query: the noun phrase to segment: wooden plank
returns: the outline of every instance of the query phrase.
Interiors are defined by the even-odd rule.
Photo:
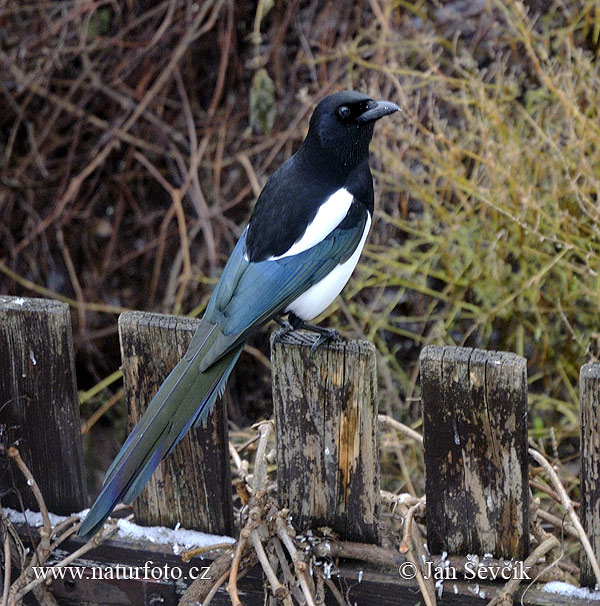
[[[422,351],[420,360],[423,407],[427,510],[426,517],[429,550],[433,553],[447,552],[458,555],[491,553],[496,557],[523,559],[528,553],[529,508],[527,454],[527,391],[525,359],[514,354],[455,347],[427,347]]]
[[[377,435],[377,406],[375,350],[372,344],[364,341],[331,342],[311,355],[311,346],[317,337],[312,333],[296,331],[280,337],[275,333],[271,340],[273,398],[277,435],[278,493],[280,504],[290,510],[295,524],[301,528],[327,525],[347,540],[379,542],[378,516],[380,507]]]
[[[600,559],[600,364],[588,363],[581,368],[580,373],[581,451],[581,522],[588,537],[597,559]],[[580,581],[582,586],[595,587],[596,579],[585,550],[581,550]]]
[[[160,465],[134,505],[137,522],[144,525],[158,525],[172,527],[178,523],[183,527],[218,534],[230,535],[233,531],[232,493],[229,459],[226,407],[217,404],[205,427],[191,430]],[[200,321],[194,319],[140,312],[126,312],[119,317],[119,326],[125,390],[128,407],[128,424],[130,431],[140,418],[160,385],[185,352]]]
[[[190,573],[198,574],[211,564],[211,552],[184,563],[173,551],[172,546],[140,541],[132,542],[118,537],[106,541],[79,560],[75,560],[71,566],[87,568],[82,579],[72,579],[68,571],[64,578],[52,581],[52,592],[60,606],[150,606],[178,604],[182,594],[191,582]],[[407,561],[399,552],[387,568],[379,568],[352,560],[339,560],[333,569],[331,579],[350,604],[386,606],[412,606],[424,602],[416,582],[401,577],[396,567]],[[504,586],[503,582],[491,583],[460,580],[460,575],[457,580],[448,579],[444,581],[442,598],[437,600],[438,606],[478,606],[487,604]],[[540,585],[523,582],[513,597],[514,606],[590,606],[590,600],[546,592]],[[245,606],[263,606],[265,602],[263,573],[259,566],[255,567],[237,581]],[[115,568],[118,564],[122,576],[132,576],[130,570],[138,570],[140,579],[136,580],[110,579],[99,580],[97,569]],[[181,579],[168,581],[163,577],[143,579],[146,562],[150,562],[148,570],[159,568],[172,579],[176,566],[181,572]],[[71,536],[56,553],[57,560],[81,547],[84,541]],[[231,601],[225,589],[225,583],[211,602],[211,606],[230,606]],[[32,533],[36,539],[36,530],[19,526],[19,534],[27,545]],[[325,606],[336,606],[340,603],[326,589]],[[91,578],[94,569],[96,567],[96,578]]]
[[[81,425],[75,378],[74,357],[70,316],[68,305],[54,300],[0,296],[0,423],[7,429],[9,444],[17,441],[21,456],[32,472],[50,510],[56,513],[67,514],[83,509],[87,503],[82,450]],[[21,474],[14,466],[12,474],[1,474],[1,491],[11,490],[13,477],[25,507],[36,510],[40,509]],[[3,505],[20,508],[20,503],[14,494],[3,499]]]

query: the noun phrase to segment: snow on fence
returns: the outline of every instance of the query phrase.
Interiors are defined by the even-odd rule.
[[[426,483],[426,523],[429,551],[447,560],[475,553],[521,561],[531,555],[528,464],[527,423],[527,387],[526,360],[513,354],[452,347],[426,347],[420,355]],[[279,506],[286,508],[299,528],[330,527],[341,541],[329,556],[351,558],[369,543],[371,561],[401,567],[411,555],[379,548],[381,542],[375,351],[367,342],[333,343],[311,354],[312,335],[291,333],[271,340]],[[8,427],[19,438],[18,449],[43,493],[49,509],[58,514],[68,514],[86,507],[79,411],[76,396],[72,339],[68,305],[53,301],[0,296],[0,435],[5,441]],[[205,428],[192,431],[163,464],[134,506],[137,521],[145,525],[180,526],[215,534],[234,534],[227,422],[225,408],[219,406]],[[118,319],[129,426],[137,421],[149,399],[186,349],[198,321],[149,313],[127,312]],[[596,582],[595,567],[600,551],[600,365],[588,364],[581,371],[582,466],[581,471],[581,523],[589,540],[588,555],[582,555],[581,584],[592,588]],[[121,598],[111,598],[113,604],[176,603],[183,589],[175,583],[170,589],[146,581],[121,584],[90,579],[88,575],[82,579],[54,580],[52,586],[60,604],[103,603],[107,592],[123,589]],[[351,604],[414,604],[418,582],[389,572],[368,570],[349,561],[336,569],[350,592]],[[177,562],[170,550],[121,538],[107,541],[85,557],[103,563]],[[437,603],[479,604],[503,586],[479,584],[474,595],[473,586],[457,580]],[[559,586],[555,594],[532,588],[525,593],[524,604],[589,604],[592,596],[583,589],[570,592]],[[25,507],[35,508],[36,500],[16,469],[1,478],[2,505],[17,508],[22,504],[9,492],[14,478]],[[256,570],[239,582],[246,604],[263,604],[261,576]],[[70,537],[60,548],[75,551],[83,543]],[[403,509],[408,518],[424,505],[421,501]],[[214,604],[228,603],[226,594],[218,593]],[[519,604],[522,592],[512,597]]]

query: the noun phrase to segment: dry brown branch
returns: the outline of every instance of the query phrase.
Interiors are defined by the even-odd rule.
[[[293,565],[303,593],[303,596],[308,606],[315,606],[312,592],[309,586],[306,563],[302,559],[299,554],[290,535],[285,519],[289,513],[285,510],[279,512],[275,520],[276,529],[278,535],[291,557]]]
[[[247,528],[244,528],[240,534],[240,537],[237,544],[230,570],[228,583],[226,587],[227,591],[229,594],[233,606],[241,606],[241,602],[238,594],[237,583],[237,579],[242,556],[247,546],[249,535]]]
[[[562,501],[559,493],[552,489],[544,483],[532,478],[530,481],[530,486],[546,494],[558,503]],[[573,505],[576,509],[580,507],[580,503],[573,500]]]
[[[513,595],[523,579],[518,578],[514,578],[507,582],[503,589],[488,603],[488,606],[509,606],[513,604]],[[551,536],[536,548],[523,563],[525,570],[532,567],[543,557],[553,549],[561,545],[555,536]],[[548,567],[552,566],[557,562],[553,562]]]
[[[141,153],[135,151],[134,156],[152,175],[170,195],[175,215],[177,219],[180,239],[183,263],[183,271],[180,277],[180,286],[179,290],[180,294],[183,292],[192,276],[190,250],[186,223],[184,211],[182,205],[182,193],[180,189],[170,185],[154,165],[147,160]],[[178,300],[181,300],[178,294]]]
[[[291,606],[291,600],[287,588],[281,584],[270,563],[267,555],[263,547],[260,535],[258,529],[254,529],[251,533],[251,540],[260,563],[271,587],[273,594],[277,599],[282,600],[286,606]]]
[[[12,559],[10,541],[10,534],[6,529],[5,533],[4,544],[4,574],[2,600],[2,605],[8,605],[8,598],[11,582],[11,567]]]
[[[224,582],[228,579],[229,575],[229,569],[219,577],[210,590],[204,599],[201,601],[196,597],[184,601],[184,599],[180,600],[180,606],[186,606],[186,604],[196,604],[200,603],[204,606],[208,606],[217,592]]]
[[[252,482],[252,489],[254,494],[258,494],[259,491],[266,489],[267,467],[267,462],[266,457],[268,440],[273,430],[274,425],[272,421],[263,421],[256,426],[260,435],[256,453],[254,471]]]
[[[334,597],[336,601],[339,606],[349,606],[349,603],[345,600],[343,596],[332,580],[327,578],[325,575],[321,577]]]
[[[0,271],[28,290],[40,295],[53,299],[67,303],[72,307],[77,309],[81,306],[78,301],[47,288],[39,285],[21,276],[12,270],[0,261]],[[91,302],[85,302],[82,306],[85,310],[102,312],[110,314],[121,314],[128,310],[128,308]]]
[[[405,554],[408,560],[412,562],[416,576],[417,581],[426,606],[435,606],[436,602],[434,580],[430,577],[425,577],[421,569],[422,564],[426,561],[428,554],[425,553],[424,546],[425,543],[420,531],[417,526],[413,524],[414,517],[417,511],[423,509],[425,504],[424,496],[419,502],[415,503],[409,507],[404,503],[399,506],[404,515],[404,527],[403,538],[400,544],[400,552]]]
[[[195,606],[199,603],[207,605],[222,585],[229,577],[232,564],[233,553],[227,553],[214,560],[207,572],[207,576],[212,579],[216,579],[215,584],[211,584],[200,578],[195,580],[188,588],[183,595],[180,601],[180,606]],[[251,569],[257,564],[258,560],[255,553],[251,550],[247,550],[241,561],[240,567],[247,571]]]
[[[216,249],[213,229],[209,217],[208,205],[202,191],[198,174],[199,165],[208,143],[208,137],[204,138],[199,146],[197,140],[193,115],[183,81],[179,70],[175,69],[174,74],[182,104],[183,112],[187,126],[191,152],[188,171],[183,170],[181,174],[185,176],[182,188],[182,195],[188,192],[190,184],[192,201],[201,222],[201,226],[205,239],[209,261],[212,270],[216,265]]]
[[[379,423],[385,426],[395,430],[403,434],[413,440],[421,444],[423,443],[423,436],[411,428],[405,425],[386,415],[379,414],[378,419]]]
[[[33,566],[43,566],[51,554],[61,543],[78,529],[80,525],[80,515],[74,515],[57,525],[53,529],[44,498],[34,477],[20,455],[17,447],[11,446],[8,450],[8,456],[13,459],[34,494],[42,519],[42,527],[39,531],[40,540],[28,562],[22,557],[21,573],[8,589],[8,598],[2,599],[5,605],[10,597],[11,603],[18,604],[28,593],[33,592],[40,603],[46,606],[55,606],[56,602],[52,595],[48,593],[42,585],[46,577],[37,578],[33,570]],[[77,550],[53,566],[59,568],[66,566],[97,546],[117,530],[117,524],[106,525],[98,534]],[[8,548],[7,570],[11,567],[9,534],[7,530],[4,546],[5,554]],[[7,592],[5,579],[3,594]],[[52,536],[56,538],[51,542]],[[119,506],[119,510],[125,506]]]
[[[45,501],[37,483],[31,472],[21,457],[17,447],[11,446],[8,450],[8,456],[14,460],[23,475],[35,498],[40,511],[43,523],[43,527],[40,531],[40,544],[36,550],[37,562],[41,563],[46,560],[50,552],[50,541],[52,534],[52,528],[47,507]]]
[[[585,551],[595,575],[597,583],[600,584],[600,567],[593,549],[576,513],[573,503],[567,493],[558,476],[550,464],[542,454],[531,447],[528,452],[544,469],[548,475],[555,489],[560,496],[560,501],[570,518],[574,528],[579,535],[579,539]]]
[[[277,536],[273,536],[271,540],[274,549],[278,559],[279,564],[283,573],[283,577],[292,594],[298,603],[302,603],[304,600],[302,592],[297,586],[296,579],[290,568],[280,540]]]
[[[113,535],[118,529],[116,522],[114,523],[106,524],[101,531],[80,548],[70,554],[58,563],[53,565],[52,568],[61,568],[66,566],[97,547],[106,539]],[[14,600],[18,603],[23,597],[37,586],[41,584],[45,581],[45,577],[40,577],[42,578],[30,580],[27,584],[22,587],[18,587],[16,581],[11,590],[14,595]],[[24,579],[28,580],[33,576],[31,569]],[[131,516],[127,519],[130,519],[134,516]],[[43,564],[41,560],[39,565]]]
[[[574,538],[579,539],[580,535],[579,534],[573,525],[558,517],[540,508],[537,511],[537,517],[555,527],[558,531],[563,532],[568,534]]]
[[[267,494],[263,488],[267,478],[267,464],[266,451],[268,440],[273,428],[272,421],[260,422],[256,427],[260,436],[255,458],[254,471],[252,478],[252,495],[248,504],[249,509],[248,520],[240,533],[240,538],[236,547],[227,586],[227,590],[234,606],[239,606],[241,602],[238,594],[237,581],[239,568],[242,557],[250,542],[254,542],[257,538],[260,543],[260,537],[254,534],[265,516],[268,505]],[[265,572],[274,582],[275,576],[271,569],[261,544],[259,550],[263,553],[257,554],[256,544],[254,544],[255,552],[265,568]],[[279,593],[286,588],[275,585]],[[230,444],[230,450],[236,454],[235,449]],[[240,460],[239,469],[243,467]],[[245,481],[249,479],[246,475]]]
[[[313,551],[319,558],[335,558],[339,557],[362,561],[373,564],[377,566],[389,567],[397,569],[398,565],[404,562],[406,558],[398,552],[390,549],[375,545],[370,544],[345,541],[331,540],[324,540],[313,547]]]
[[[86,421],[82,423],[81,431],[82,435],[86,435],[100,418],[118,402],[124,397],[124,388],[121,387],[96,410],[94,412]]]

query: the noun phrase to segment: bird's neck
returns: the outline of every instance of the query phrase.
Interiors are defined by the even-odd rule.
[[[341,145],[334,148],[322,145],[318,137],[314,136],[309,133],[296,154],[296,160],[302,168],[316,180],[322,179],[330,183],[334,180],[338,186],[342,186],[347,180],[351,173],[364,164],[368,165],[368,154],[369,140],[356,142],[348,146]]]

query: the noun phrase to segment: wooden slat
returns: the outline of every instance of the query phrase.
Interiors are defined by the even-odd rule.
[[[172,546],[155,544],[144,541],[127,542],[119,537],[107,541],[85,555],[83,559],[74,561],[73,566],[85,566],[88,572],[83,579],[71,580],[68,573],[65,579],[52,581],[52,592],[61,606],[101,605],[122,606],[141,606],[174,605],[180,603],[182,593],[191,582],[190,576],[193,567],[195,575],[211,563],[212,555],[208,554],[204,558],[196,557],[184,564],[180,556],[174,555]],[[349,604],[387,606],[411,606],[424,603],[416,581],[402,578],[395,567],[406,560],[399,552],[386,569],[376,568],[363,562],[347,560],[339,560],[331,577],[332,582],[344,596]],[[504,586],[504,582],[470,581],[459,580],[444,580],[442,598],[437,600],[438,606],[479,606],[487,604]],[[590,600],[584,597],[577,598],[544,591],[541,585],[523,582],[513,596],[513,606],[590,606]],[[259,565],[238,579],[238,587],[245,606],[263,606],[265,602],[263,573]],[[140,579],[135,581],[91,579],[91,567],[115,568],[118,563],[121,571],[138,570]],[[166,581],[162,578],[143,580],[143,572],[146,562],[152,562],[151,566],[164,570],[167,564],[171,579],[176,566],[182,571],[182,578],[178,581]],[[231,602],[224,583],[211,602],[211,606],[230,606]],[[74,536],[61,545],[61,558],[80,547],[84,542]],[[20,527],[19,532],[26,545],[32,533],[36,536],[35,529]],[[326,589],[325,602],[326,606],[337,606],[340,602]],[[214,579],[205,581],[212,584]]]
[[[346,539],[375,542],[379,540],[378,516],[380,507],[377,435],[377,411],[375,353],[373,345],[364,341],[331,342],[311,354],[310,346],[317,337],[311,333],[293,332],[280,338],[275,334],[271,341],[273,396],[277,435],[278,494],[281,505],[290,509],[295,524],[302,528],[328,525]]]
[[[2,296],[0,300],[0,424],[5,425],[8,432],[9,444],[17,441],[21,456],[32,472],[50,510],[56,513],[67,514],[83,509],[87,503],[82,451],[81,425],[76,387],[70,315],[68,305],[52,300]],[[12,475],[26,507],[38,510],[37,504],[21,473],[14,467]],[[12,483],[11,474],[0,474],[2,483],[1,491],[10,490]],[[4,505],[20,507],[19,500],[13,496],[1,499]]]
[[[224,407],[218,402],[205,427],[191,430],[161,464],[134,505],[137,522],[144,525],[159,525],[171,527],[178,523],[183,527],[218,534],[232,534],[233,528],[231,478],[229,461],[227,419]],[[128,424],[130,431],[140,418],[160,385],[185,352],[199,322],[193,319],[142,312],[126,312],[119,317],[119,325],[125,389],[128,406]]]
[[[600,364],[588,363],[581,368],[580,375],[581,450],[581,522],[588,537],[597,559],[600,559]],[[580,581],[583,586],[595,587],[596,579],[585,551],[581,551]]]
[[[527,453],[527,403],[526,360],[516,354],[455,347],[427,347],[422,352],[420,360],[423,405],[427,511],[426,517],[429,550],[433,553],[447,552],[458,555],[490,553],[497,557],[524,559],[528,552],[529,507]]]

